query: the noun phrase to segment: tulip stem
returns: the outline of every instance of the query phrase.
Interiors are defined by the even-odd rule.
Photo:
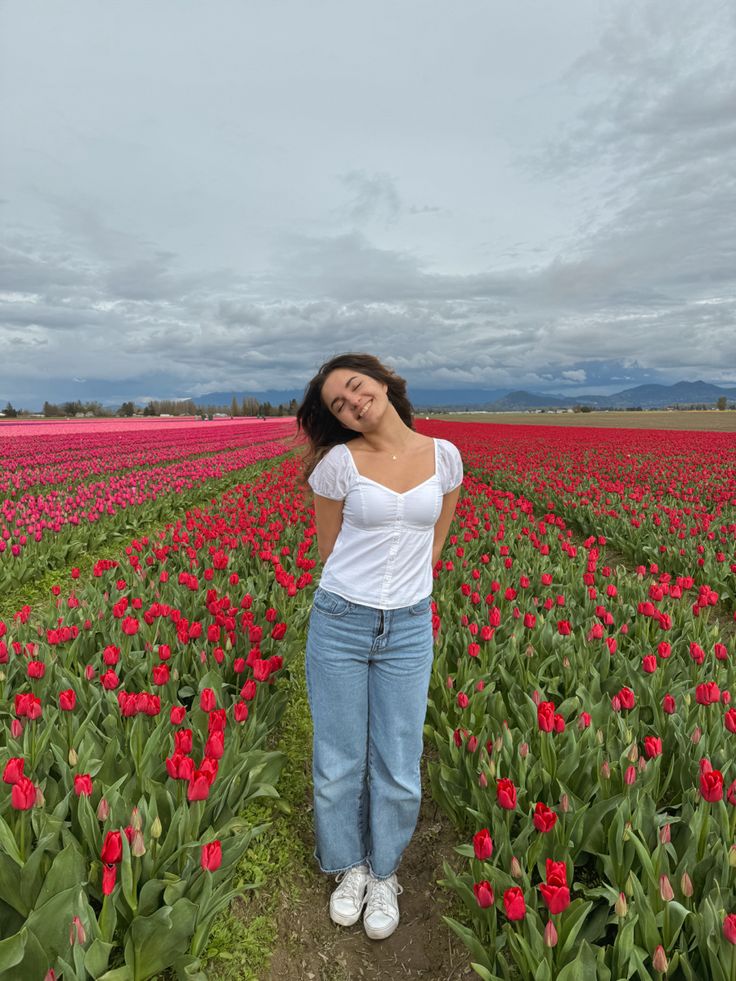
[[[24,863],[26,858],[25,852],[26,848],[25,840],[26,836],[25,832],[26,824],[26,812],[22,811],[19,815],[20,819],[19,824],[19,851]]]

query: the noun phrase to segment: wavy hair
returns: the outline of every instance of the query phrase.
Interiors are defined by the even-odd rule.
[[[322,388],[327,377],[332,371],[343,368],[357,371],[386,385],[388,398],[407,427],[413,428],[413,410],[406,393],[406,381],[386,366],[375,356],[365,353],[345,353],[334,357],[324,363],[306,387],[302,402],[296,413],[298,430],[307,437],[307,447],[303,457],[303,479],[307,479],[319,461],[332,446],[350,441],[361,434],[343,426],[322,401]]]

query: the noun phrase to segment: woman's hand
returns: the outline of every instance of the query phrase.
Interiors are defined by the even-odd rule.
[[[318,550],[321,561],[324,563],[332,552],[342,525],[344,501],[331,499],[314,495],[315,524],[317,533]]]

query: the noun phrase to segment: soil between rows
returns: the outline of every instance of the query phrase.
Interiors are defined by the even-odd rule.
[[[277,913],[278,939],[269,968],[261,981],[390,981],[408,979],[428,981],[457,981],[475,976],[466,949],[441,918],[443,914],[451,915],[452,895],[436,883],[443,875],[442,860],[447,860],[457,867],[461,860],[452,849],[458,842],[457,834],[429,797],[424,796],[414,837],[404,855],[397,877],[404,890],[399,899],[401,921],[395,933],[384,941],[371,941],[366,937],[361,922],[350,928],[338,927],[331,922],[328,911],[329,896],[335,884],[332,877],[307,872],[300,883],[298,901],[284,903]],[[310,853],[313,846],[311,840],[307,843]]]

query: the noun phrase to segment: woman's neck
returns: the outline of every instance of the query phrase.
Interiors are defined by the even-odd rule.
[[[402,451],[413,441],[416,434],[403,421],[393,406],[390,404],[376,429],[362,435],[368,448],[375,452],[383,452],[394,453]]]

